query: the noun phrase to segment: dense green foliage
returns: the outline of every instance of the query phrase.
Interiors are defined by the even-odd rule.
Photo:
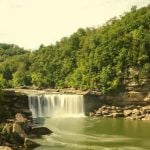
[[[109,92],[117,89],[123,86],[123,79],[129,77],[137,80],[140,78],[146,78],[150,76],[150,6],[137,10],[133,8],[130,13],[126,13],[118,19],[114,18],[110,20],[103,26],[96,28],[79,29],[69,37],[65,37],[54,45],[46,46],[41,45],[39,49],[33,52],[24,51],[24,50],[14,45],[0,44],[0,84],[4,87],[13,87],[27,85],[32,85],[47,88],[62,88],[71,87],[79,89],[92,89],[101,91],[103,93]]]
[[[4,44],[0,44],[0,83],[1,87],[9,87],[13,86],[29,84],[28,79],[27,71],[29,70],[30,60],[29,62],[30,56],[30,52],[26,51],[22,48],[17,47],[19,46],[14,45]],[[18,77],[20,78],[17,78]]]

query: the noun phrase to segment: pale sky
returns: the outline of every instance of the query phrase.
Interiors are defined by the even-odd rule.
[[[103,24],[112,17],[121,15],[124,11],[129,11],[133,5],[137,5],[138,8],[143,6],[147,6],[150,2],[150,0],[0,0],[0,20],[1,18],[0,27],[0,43],[11,43],[16,44],[27,49],[34,49],[38,48],[41,44],[48,45],[57,41],[58,41],[65,36],[68,36],[73,33],[79,28],[96,27]]]

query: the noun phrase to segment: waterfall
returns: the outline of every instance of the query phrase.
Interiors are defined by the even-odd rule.
[[[29,103],[29,107],[32,113],[32,117],[34,118],[41,117],[75,117],[84,116],[84,100],[83,95],[78,95],[60,94],[45,94],[43,95],[29,95],[28,97]]]

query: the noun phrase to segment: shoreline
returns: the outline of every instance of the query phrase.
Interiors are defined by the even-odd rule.
[[[150,121],[150,105],[142,106],[140,106],[130,105],[122,107],[118,106],[111,105],[113,106],[108,105],[104,105],[100,107],[99,108],[94,110],[94,111],[88,113],[87,116],[91,117],[102,118],[122,118],[134,120],[145,120]]]

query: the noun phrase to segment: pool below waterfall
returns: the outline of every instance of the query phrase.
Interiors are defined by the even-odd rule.
[[[35,149],[38,150],[149,150],[150,148],[150,123],[147,121],[139,121],[123,119],[99,118],[95,118],[84,117],[80,118],[36,118],[34,121],[39,124],[47,127],[51,129],[54,133],[49,136],[45,136],[40,139],[36,140],[43,146],[41,146]]]
[[[150,122],[148,121],[133,120],[123,119],[92,117],[85,117],[84,112],[84,100],[83,95],[56,94],[43,94],[37,95],[29,95],[29,107],[32,112],[34,123],[43,126],[47,127],[53,131],[52,135],[47,136],[43,136],[42,138],[35,140],[42,145],[34,150],[150,150]]]

